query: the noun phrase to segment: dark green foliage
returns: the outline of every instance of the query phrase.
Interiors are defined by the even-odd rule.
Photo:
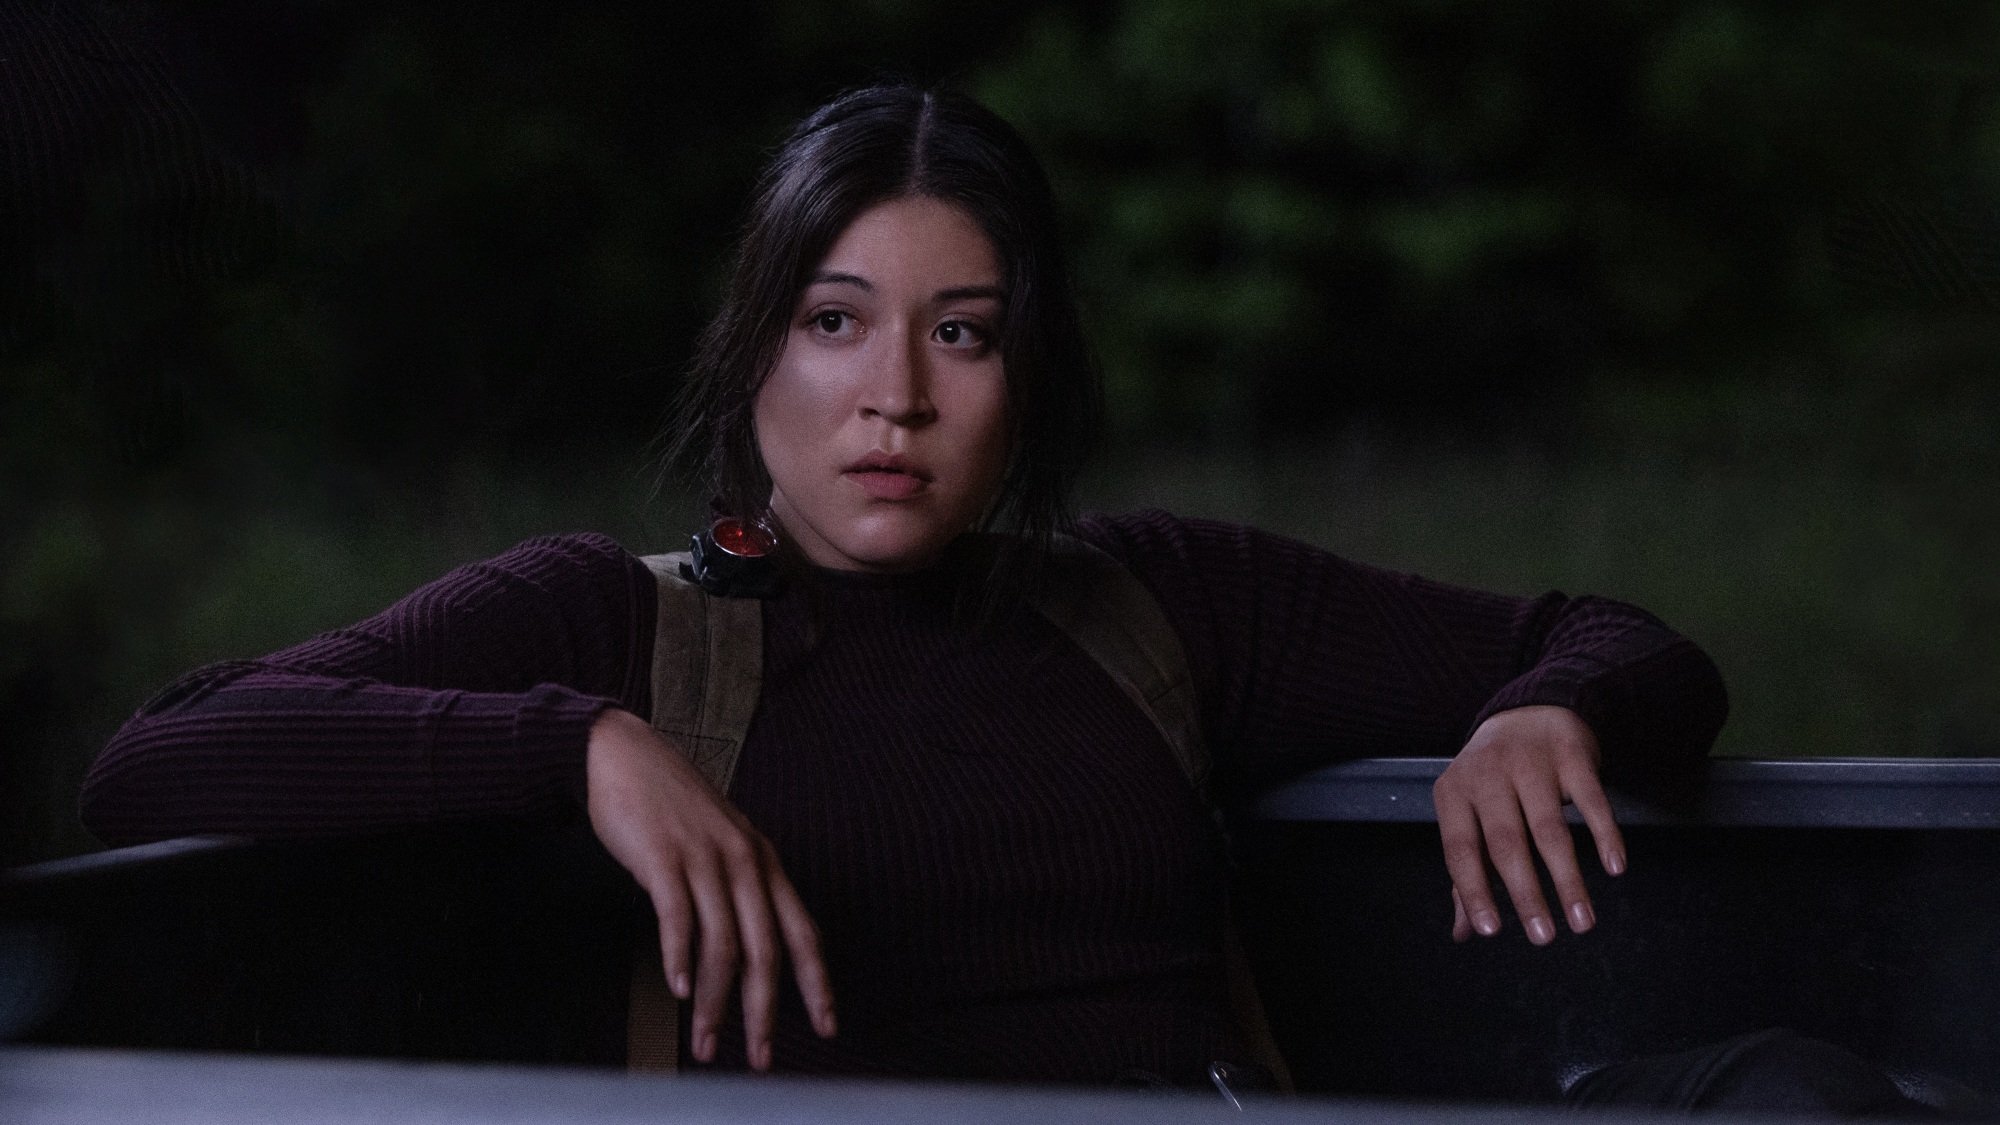
[[[1993,161],[2000,156],[2000,116],[1990,98],[1996,67],[1968,43],[1994,44],[2000,22],[1983,12],[1878,38],[1866,6],[1787,11],[1728,4],[1652,6],[1571,3],[1350,5],[1164,0],[1094,22],[1069,9],[1043,12],[1021,50],[987,71],[979,89],[1045,144],[1076,207],[1079,241],[1109,366],[1127,425],[1241,438],[1282,428],[1313,433],[1362,411],[1463,424],[1507,414],[1514,425],[1569,426],[1580,380],[1604,370],[1672,364],[1697,381],[1733,380],[1738,363],[1845,313],[1836,282],[1844,276],[1934,294],[1900,262],[1891,208],[1928,217],[1953,190],[1955,228],[1917,253],[1954,259],[2000,234]],[[1983,261],[1987,303],[1999,282],[1990,256]],[[1846,235],[1829,247],[1829,223]]]
[[[648,548],[674,544],[688,507],[648,498],[647,446],[714,294],[751,174],[788,123],[836,90],[888,72],[966,85],[1038,142],[1064,199],[1090,328],[1104,362],[1122,454],[1098,494],[1256,519],[1364,557],[1523,591],[1557,582],[1634,596],[1715,647],[1736,690],[1735,753],[2000,751],[2000,588],[1992,581],[2000,412],[1989,378],[2000,337],[2000,7],[1530,1],[1030,3],[981,11],[889,0],[753,5],[437,5],[226,0],[193,5],[0,3],[0,758],[0,860],[81,849],[68,805],[81,766],[123,714],[188,663],[257,652],[371,610],[425,576],[533,531],[602,526]]]

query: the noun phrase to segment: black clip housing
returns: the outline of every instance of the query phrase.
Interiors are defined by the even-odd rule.
[[[690,561],[681,564],[681,575],[707,592],[719,596],[767,599],[777,595],[781,585],[776,556],[778,543],[776,535],[762,524],[733,517],[720,517],[703,531],[691,536]]]

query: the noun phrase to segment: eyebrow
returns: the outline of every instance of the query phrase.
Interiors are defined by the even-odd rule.
[[[866,292],[872,293],[875,289],[871,282],[857,275],[834,271],[819,270],[815,272],[811,284],[815,285],[826,284],[843,284],[855,286]]]
[[[997,285],[970,285],[944,288],[938,291],[932,299],[936,302],[981,299],[991,299],[1005,303],[1007,296],[1005,289]],[[876,290],[873,284],[859,275],[836,271],[820,270],[815,272],[810,285],[835,284],[853,286],[867,293],[872,293]]]
[[[1002,287],[995,285],[973,285],[948,288],[939,291],[934,298],[939,302],[980,299],[992,299],[1005,304],[1007,293]]]

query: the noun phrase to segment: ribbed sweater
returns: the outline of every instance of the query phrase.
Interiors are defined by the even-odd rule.
[[[1218,980],[1223,868],[1216,830],[1149,721],[1087,656],[1036,614],[1021,612],[969,629],[960,592],[976,575],[954,555],[926,572],[892,577],[817,572],[766,604],[763,692],[728,796],[772,842],[821,930],[843,1022],[838,1040],[815,1039],[793,993],[783,998],[774,1054],[779,1070],[1106,1083],[1137,1071],[1182,1083],[1231,1049]],[[573,809],[582,789],[587,729],[606,706],[648,715],[656,588],[644,564],[602,535],[535,539],[427,585],[377,616],[264,658],[200,668],[145,704],[104,750],[84,786],[85,823],[112,844],[207,831],[296,839],[475,817],[545,815]],[[1668,772],[1699,762],[1727,710],[1719,676],[1700,649],[1636,608],[1599,598],[1493,596],[1365,566],[1253,529],[1150,512],[1085,520],[1078,534],[1123,561],[1157,597],[1188,652],[1219,777],[1260,777],[1352,756],[1453,753],[1483,717],[1514,706],[1551,703],[1577,709],[1598,734],[1609,767]],[[740,1036],[722,1034],[720,1067],[742,1067]]]

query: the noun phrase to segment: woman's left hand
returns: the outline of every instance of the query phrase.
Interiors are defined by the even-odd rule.
[[[1598,776],[1600,753],[1594,733],[1574,711],[1559,706],[1529,706],[1496,713],[1480,725],[1434,786],[1434,803],[1453,886],[1455,941],[1496,934],[1502,926],[1488,878],[1488,866],[1500,876],[1530,941],[1542,946],[1557,936],[1535,861],[1536,852],[1551,878],[1571,930],[1582,934],[1596,923],[1562,806],[1575,805],[1593,837],[1603,869],[1615,876],[1625,869],[1624,844]]]

